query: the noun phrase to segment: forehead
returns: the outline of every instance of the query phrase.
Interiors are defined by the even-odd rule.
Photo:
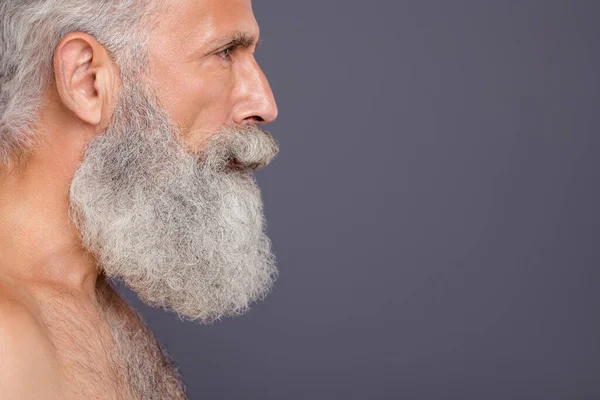
[[[207,46],[217,38],[226,36],[234,32],[243,32],[255,37],[258,36],[258,26],[252,11],[251,0],[166,0],[163,13],[157,17],[157,23],[152,34],[152,43],[156,49],[167,50],[178,52],[192,51]]]

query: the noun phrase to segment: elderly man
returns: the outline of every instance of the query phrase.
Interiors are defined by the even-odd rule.
[[[266,79],[254,57],[259,33],[249,0],[2,0],[0,7],[0,311],[0,398],[8,399],[185,399],[184,388],[173,365],[136,313],[115,292],[106,279],[121,279],[149,304],[169,309],[190,320],[205,322],[245,312],[251,302],[265,297],[278,273],[265,231],[261,197],[251,172],[269,163],[278,151],[276,142],[258,126],[275,120],[278,110]]]

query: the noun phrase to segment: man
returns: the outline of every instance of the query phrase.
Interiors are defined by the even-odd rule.
[[[278,152],[277,143],[258,126],[273,121],[278,113],[270,87],[254,57],[259,31],[248,0],[2,0],[0,7],[0,263],[0,398],[8,399],[185,399],[184,389],[177,372],[136,313],[114,291],[106,279],[120,278],[149,304],[170,309],[186,319],[207,322],[246,311],[249,304],[267,295],[277,274],[264,225],[261,198],[251,172],[268,164]]]

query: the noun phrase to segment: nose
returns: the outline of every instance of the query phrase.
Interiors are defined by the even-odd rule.
[[[277,117],[278,111],[274,96],[267,79],[257,62],[254,59],[240,74],[235,97],[236,99],[233,114],[234,123],[239,124],[265,124],[273,122]]]

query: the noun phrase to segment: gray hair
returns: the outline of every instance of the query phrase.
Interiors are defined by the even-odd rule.
[[[35,140],[34,124],[42,99],[43,93],[50,83],[53,76],[53,62],[54,50],[62,38],[71,32],[82,32],[92,35],[107,49],[121,69],[131,71],[144,68],[149,29],[141,29],[142,22],[148,21],[145,17],[149,10],[149,0],[0,0],[0,164],[10,165],[12,159],[16,153],[21,153],[31,149]]]

